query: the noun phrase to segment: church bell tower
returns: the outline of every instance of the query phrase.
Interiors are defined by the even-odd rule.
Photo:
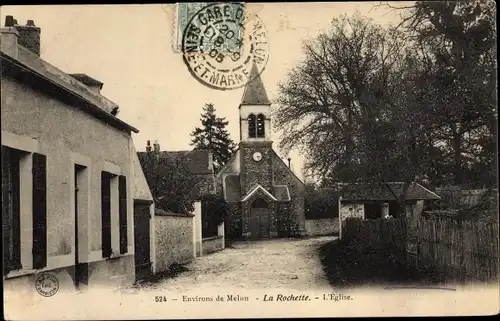
[[[239,108],[240,122],[240,142],[271,142],[270,133],[271,135],[271,123],[270,110],[271,105],[259,74],[256,65],[254,64],[250,73],[250,77],[251,81],[246,85]]]

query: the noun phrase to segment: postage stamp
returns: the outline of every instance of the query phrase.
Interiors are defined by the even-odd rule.
[[[59,289],[59,281],[54,275],[46,273],[42,273],[42,274],[38,276],[35,282],[35,287],[38,293],[43,296],[46,297],[50,297],[57,293]]]
[[[267,37],[267,31],[263,23],[257,15],[249,14],[245,9],[245,5],[241,3],[214,3],[206,6],[196,12],[186,24],[182,37],[182,50],[184,62],[192,75],[203,84],[213,89],[228,90],[240,88],[249,82],[263,71],[269,58],[269,43]],[[254,64],[259,73],[249,75]]]
[[[174,28],[175,36],[175,40],[173,43],[174,51],[180,53],[182,52],[182,36],[186,26],[193,16],[200,10],[210,4],[209,2],[182,2],[176,3],[175,18]]]

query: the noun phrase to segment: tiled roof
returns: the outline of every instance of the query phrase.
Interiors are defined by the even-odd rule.
[[[228,175],[224,178],[223,185],[224,197],[227,202],[236,202],[240,200],[241,198],[241,192],[240,179],[239,175]]]
[[[169,211],[164,210],[160,208],[155,208],[155,215],[158,216],[167,216],[186,217],[194,217],[194,215],[190,213],[176,213]]]
[[[62,86],[76,93],[81,95],[109,113],[119,106],[105,97],[92,91],[92,90],[73,77],[45,61],[29,50],[19,45],[18,50],[18,55],[17,60],[27,65],[48,78],[56,82]]]
[[[351,183],[345,184],[341,187],[340,192],[343,200],[396,200],[391,190],[397,195],[401,195],[404,183],[400,182],[390,182],[386,184],[390,186],[390,189],[384,184],[376,183]],[[438,195],[428,189],[417,183],[412,183],[408,190],[406,198],[408,200],[436,200],[441,198]]]
[[[263,84],[257,68],[255,64],[254,64],[251,70],[249,78],[252,79],[246,86],[242,98],[241,105],[270,105],[271,103],[269,100]]]
[[[196,150],[192,151],[160,151],[159,154],[162,159],[166,159],[174,161],[183,157],[186,157],[186,161],[188,162],[188,167],[191,173],[196,174],[204,175],[205,174],[212,174],[212,170],[213,169],[209,168],[210,162],[210,152],[205,150]],[[140,156],[145,155],[149,152],[139,152]],[[151,153],[156,153],[152,151]]]
[[[287,185],[277,185],[273,187],[273,193],[277,200],[280,201],[290,201],[290,195],[289,190]]]

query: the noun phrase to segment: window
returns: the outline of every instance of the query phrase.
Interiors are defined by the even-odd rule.
[[[21,268],[20,251],[20,162],[20,151],[8,147],[2,146],[2,213],[3,235],[4,263],[4,276],[10,271]]]
[[[259,114],[257,118],[257,123],[256,128],[257,126],[257,132],[256,137],[261,138],[265,137],[265,117],[263,114]]]
[[[111,256],[112,252],[111,237],[111,182],[112,174],[105,172],[101,172],[101,209],[102,231],[102,254],[103,258],[107,258]]]
[[[251,138],[255,138],[256,136],[256,117],[254,114],[250,114],[248,117],[248,137]]]
[[[119,176],[119,223],[120,227],[119,231],[120,241],[120,253],[123,254],[127,253],[128,246],[127,229],[127,193],[126,176]]]

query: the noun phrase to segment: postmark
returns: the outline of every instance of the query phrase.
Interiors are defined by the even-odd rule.
[[[42,273],[36,278],[35,287],[38,293],[43,296],[46,297],[50,297],[54,295],[59,289],[59,282],[57,278],[53,275],[48,273]]]
[[[261,20],[257,15],[248,13],[243,3],[213,3],[202,8],[190,19],[185,28],[182,39],[182,47],[183,59],[190,73],[203,84],[213,89],[224,90],[236,89],[244,86],[263,71],[269,58],[269,45],[266,28]],[[257,68],[258,74],[250,73],[254,64]]]

